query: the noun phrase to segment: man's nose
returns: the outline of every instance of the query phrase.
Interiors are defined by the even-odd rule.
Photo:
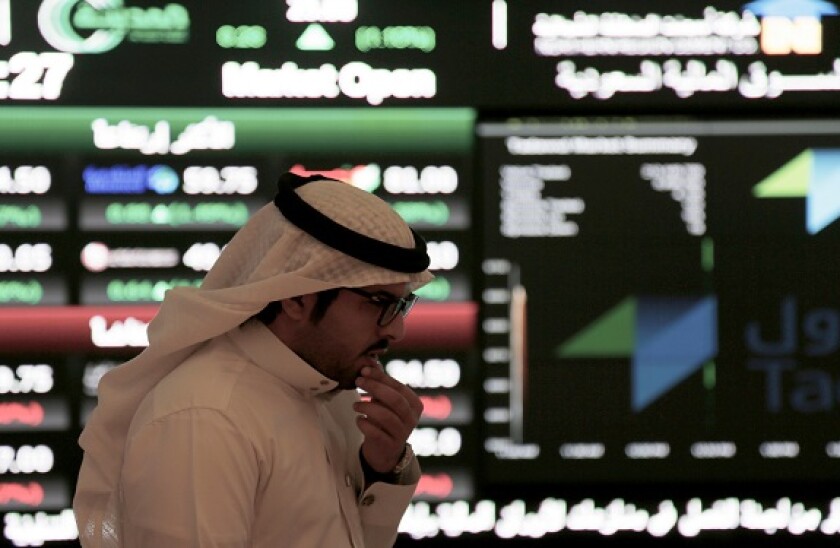
[[[399,313],[387,326],[380,326],[380,335],[383,337],[388,339],[393,342],[401,340],[405,334],[405,318]]]

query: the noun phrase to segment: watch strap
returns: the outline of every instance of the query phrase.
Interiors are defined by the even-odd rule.
[[[383,473],[375,470],[369,465],[361,452],[359,454],[361,464],[367,485],[378,481],[388,483],[395,483],[399,481],[403,472],[411,466],[415,456],[410,444],[406,442],[402,455],[396,465],[391,471]]]
[[[397,476],[401,475],[411,464],[415,457],[412,447],[409,443],[406,443],[402,456],[391,472],[392,475]]]

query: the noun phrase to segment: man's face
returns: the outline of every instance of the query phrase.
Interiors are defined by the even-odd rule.
[[[301,358],[327,377],[338,382],[341,389],[355,389],[355,380],[364,366],[381,367],[379,359],[391,343],[400,340],[404,334],[404,318],[400,314],[388,325],[380,327],[377,323],[383,308],[365,296],[346,290],[340,290],[335,300],[330,304],[322,318],[317,323],[308,318],[303,324],[301,336],[297,340],[295,351]],[[360,289],[372,294],[388,298],[398,298],[407,295],[406,283],[367,286]]]

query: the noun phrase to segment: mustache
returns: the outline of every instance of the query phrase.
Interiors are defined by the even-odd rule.
[[[389,347],[389,341],[386,339],[381,339],[369,347],[365,352],[366,353],[380,350],[387,351]]]

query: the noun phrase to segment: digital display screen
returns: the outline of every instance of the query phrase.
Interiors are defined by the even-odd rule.
[[[840,296],[835,287],[840,268],[835,251],[840,240],[840,189],[835,178],[840,161],[839,124],[808,121],[688,121],[480,124],[484,225],[482,306],[485,418],[490,424],[485,442],[487,476],[496,482],[723,481],[829,481],[837,464],[839,441],[833,427],[837,406],[832,367],[840,351]]]
[[[533,109],[611,110],[617,107],[661,111],[805,107],[830,107],[840,87],[840,59],[836,54],[840,36],[840,12],[834,3],[815,0],[796,2],[776,0],[644,3],[616,0],[593,0],[584,6],[560,5],[549,0],[452,2],[430,0],[396,3],[380,0],[291,0],[269,3],[241,2],[235,13],[196,1],[98,4],[84,0],[51,1],[1,0],[0,5],[0,102],[11,104],[178,106],[468,106],[490,109]]]
[[[771,105],[803,108],[802,98],[808,96],[812,106],[831,104],[831,96],[840,86],[835,46],[840,38],[837,6],[829,2],[768,0],[721,2],[697,2],[685,1],[645,3],[611,0],[599,0],[573,5],[541,0],[524,3],[499,1],[494,3],[493,43],[498,47],[495,62],[503,68],[504,98],[516,97],[519,107],[571,107],[585,112],[618,106],[649,112],[683,112],[693,110],[708,112],[710,108],[735,107],[742,112]]]
[[[194,111],[162,111],[140,108],[99,111],[26,107],[14,110],[15,123],[3,126],[1,139],[11,139],[30,116],[39,117],[42,130],[69,132],[46,153],[22,139],[0,159],[0,229],[0,348],[0,510],[11,525],[4,530],[7,541],[75,539],[76,533],[70,506],[81,456],[76,440],[96,402],[96,387],[101,376],[147,346],[146,328],[169,288],[198,285],[232,235],[254,212],[273,198],[277,177],[284,171],[335,178],[381,196],[426,239],[435,280],[417,292],[422,297],[407,323],[408,336],[383,361],[388,373],[417,390],[426,410],[410,441],[426,465],[415,499],[434,502],[473,498],[476,492],[470,462],[476,439],[470,428],[473,421],[474,346],[477,306],[472,297],[472,167],[470,163],[474,113],[469,110],[346,112],[235,110],[206,111],[196,118],[208,133],[181,149]],[[322,137],[322,146],[305,151],[274,145],[296,132],[289,118],[305,121],[310,138]],[[331,135],[342,124],[355,128],[351,137]],[[47,516],[31,532],[26,526],[38,515]],[[259,130],[277,120],[286,121],[271,126],[268,139]],[[133,127],[137,134],[122,133],[125,127]],[[395,141],[393,131],[406,136]],[[254,127],[248,118],[262,120]]]
[[[96,402],[99,378],[147,346],[146,328],[168,289],[198,285],[236,229],[273,197],[280,173],[323,174],[382,196],[427,241],[434,278],[409,317],[406,337],[384,362],[388,373],[418,391],[426,409],[411,441],[425,471],[400,528],[398,543],[484,534],[496,539],[621,532],[654,537],[729,531],[840,534],[840,497],[832,490],[840,449],[834,427],[840,391],[833,368],[840,348],[840,294],[837,290],[840,190],[840,3],[821,0],[669,1],[592,0],[583,4],[502,0],[285,0],[223,4],[183,0],[0,0],[0,513],[10,545],[78,544],[71,504],[81,453],[76,440]]]

